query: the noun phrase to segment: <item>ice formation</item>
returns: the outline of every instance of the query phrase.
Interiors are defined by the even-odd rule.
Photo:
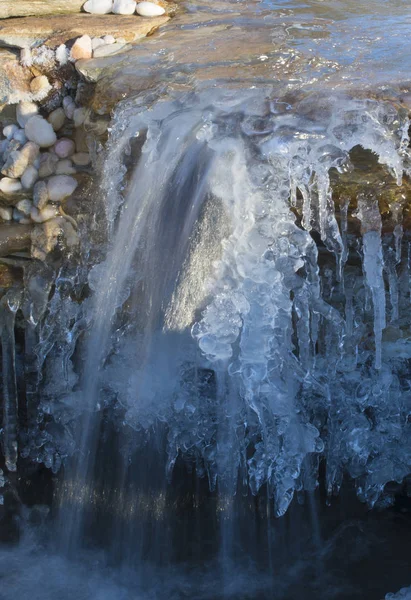
[[[340,196],[336,207],[331,178],[337,173],[347,176],[352,168],[350,152],[358,146],[375,154],[399,186],[404,171],[409,173],[408,118],[390,105],[376,100],[322,99],[324,110],[261,99],[261,89],[244,93],[223,93],[213,101],[206,95],[188,99],[159,101],[148,111],[134,100],[117,109],[103,175],[109,242],[107,256],[89,272],[89,298],[81,297],[87,267],[58,274],[48,310],[33,273],[33,285],[40,304],[34,303],[32,360],[37,372],[43,367],[44,379],[35,382],[43,398],[37,410],[48,419],[40,434],[34,421],[22,443],[22,453],[55,469],[80,445],[80,457],[87,451],[92,464],[98,415],[108,407],[120,427],[149,431],[161,423],[166,431],[169,473],[178,457],[196,463],[197,474],[208,476],[210,487],[234,493],[239,483],[256,494],[266,485],[278,516],[284,515],[296,491],[316,489],[320,459],[326,462],[326,488],[329,496],[339,491],[345,472],[355,481],[359,497],[372,506],[380,499],[388,482],[400,482],[411,473],[409,418],[411,402],[407,372],[411,352],[408,339],[410,290],[410,244],[402,228],[403,203],[391,204],[392,234],[385,234],[375,189],[371,187],[353,198]],[[139,142],[142,155],[131,176],[124,162]],[[13,416],[8,423],[9,464],[15,464]],[[75,478],[80,489],[91,465],[82,460]],[[81,413],[89,414],[79,440],[73,439],[77,421]],[[71,360],[77,353],[85,362]]]

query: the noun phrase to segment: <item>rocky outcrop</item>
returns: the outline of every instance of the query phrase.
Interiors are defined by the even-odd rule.
[[[15,17],[36,16],[53,14],[54,15],[80,12],[81,8],[85,0],[14,0],[0,0],[0,19]]]
[[[0,22],[0,47],[17,47],[22,48],[33,47],[45,44],[51,47],[56,47],[76,38],[86,35],[93,37],[103,36],[109,33],[116,38],[120,38],[128,42],[133,42],[149,35],[169,20],[168,16],[145,18],[133,15],[119,17],[115,15],[94,15],[81,13],[71,15],[13,18]]]

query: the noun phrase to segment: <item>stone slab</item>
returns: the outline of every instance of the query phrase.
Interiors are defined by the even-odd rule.
[[[80,11],[84,2],[84,0],[0,0],[0,19],[15,17],[19,17],[32,16],[65,14],[81,12]]]

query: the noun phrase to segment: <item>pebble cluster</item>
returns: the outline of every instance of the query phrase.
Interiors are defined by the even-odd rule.
[[[144,17],[151,17],[160,16],[165,13],[165,9],[156,3],[147,1],[137,2],[134,0],[87,0],[83,6],[83,10],[92,14],[107,14],[112,13],[122,15],[131,15],[135,13]]]

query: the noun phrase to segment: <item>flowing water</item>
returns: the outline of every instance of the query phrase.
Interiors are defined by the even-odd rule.
[[[25,295],[9,294],[0,307],[3,355],[4,425],[3,443],[10,488],[24,490],[17,525],[21,541],[0,549],[1,600],[84,598],[88,600],[175,599],[309,599],[381,598],[409,583],[411,450],[410,326],[411,280],[409,107],[411,60],[405,44],[411,29],[411,10],[406,2],[312,2],[209,2],[180,4],[181,12],[162,30],[123,56],[112,57],[96,88],[95,109],[114,108],[107,148],[102,152],[95,206],[99,216],[84,242],[81,256],[72,257],[51,279],[48,267],[27,269]],[[24,360],[27,413],[18,439],[16,431],[19,360]],[[26,319],[23,359],[18,359],[13,332],[16,317]],[[30,478],[27,465],[38,463],[54,473],[52,481],[44,468]]]

